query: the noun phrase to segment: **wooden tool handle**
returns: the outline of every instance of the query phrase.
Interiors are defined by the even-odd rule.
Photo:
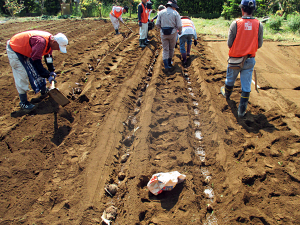
[[[51,89],[55,89],[55,82],[54,79],[51,83]]]
[[[258,89],[257,80],[257,76],[256,71],[254,68],[254,72],[255,86],[255,90],[259,93]]]

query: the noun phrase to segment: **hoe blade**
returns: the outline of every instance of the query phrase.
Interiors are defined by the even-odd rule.
[[[71,102],[58,90],[59,89],[54,88],[49,91],[49,95],[60,105],[64,107],[65,106],[69,103]]]

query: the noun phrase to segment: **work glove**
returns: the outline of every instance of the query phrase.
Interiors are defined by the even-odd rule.
[[[151,22],[154,22],[154,19],[152,19]]]
[[[197,40],[194,40],[194,44],[196,47],[197,43]]]
[[[139,27],[142,27],[142,22],[139,22]]]
[[[48,79],[48,80],[51,85],[53,80],[55,84],[56,82],[55,77],[54,76],[50,76]]]
[[[50,72],[50,76],[53,76],[54,78],[55,79],[57,75],[55,72]]]

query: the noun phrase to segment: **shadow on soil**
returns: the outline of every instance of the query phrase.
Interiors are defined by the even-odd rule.
[[[43,101],[38,102],[34,100],[34,104],[37,106],[32,110],[31,111],[21,110],[15,111],[11,113],[11,117],[12,117],[16,118],[21,117],[27,114],[29,115],[33,115],[54,114],[54,122],[53,120],[54,133],[53,137],[51,140],[55,145],[59,146],[65,138],[70,132],[72,127],[64,125],[63,126],[59,126],[58,119],[58,115],[63,118],[67,120],[71,123],[73,123],[74,119],[74,118],[70,112],[59,106],[59,104],[55,102],[52,98],[48,98]]]
[[[182,192],[184,185],[184,183],[178,183],[173,190],[169,191],[164,191],[160,194],[156,196],[152,194],[149,191],[149,198],[152,202],[154,200],[162,202],[161,203],[161,207],[166,210],[169,211],[177,204],[181,191]]]
[[[267,118],[264,114],[253,115],[252,113],[248,111],[243,118],[239,118],[238,115],[237,110],[238,110],[236,101],[231,100],[227,100],[227,102],[232,112],[236,118],[238,122],[247,132],[252,133],[259,133],[260,130],[263,130],[270,133],[274,132],[276,129],[274,125],[270,124]]]

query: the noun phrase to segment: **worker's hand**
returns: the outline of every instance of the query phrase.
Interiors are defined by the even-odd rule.
[[[142,27],[142,22],[139,22],[139,27]]]
[[[50,76],[53,76],[54,78],[55,79],[57,75],[55,72],[50,72]]]
[[[197,43],[197,40],[194,40],[194,44],[196,47]]]
[[[53,80],[56,84],[56,81],[54,77],[55,76],[50,76],[48,79],[48,80],[51,85]]]
[[[154,22],[154,19],[152,19],[151,22]]]

